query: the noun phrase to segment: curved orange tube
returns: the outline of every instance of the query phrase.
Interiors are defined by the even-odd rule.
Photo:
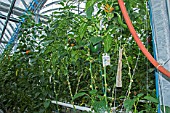
[[[165,75],[170,78],[170,72],[167,70],[156,61],[148,51],[142,43],[137,34],[133,26],[129,16],[127,12],[126,8],[124,4],[124,1],[122,0],[118,0],[119,5],[121,9],[123,15],[126,23],[131,33],[134,38],[134,39],[139,47],[143,53],[147,58],[159,71]]]

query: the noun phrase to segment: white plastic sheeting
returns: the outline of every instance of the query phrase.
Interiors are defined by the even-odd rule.
[[[160,64],[168,70],[170,71],[170,30],[168,12],[168,4],[167,0],[150,0],[151,16],[152,27],[154,43],[154,51],[155,57]],[[157,82],[158,87],[157,89],[159,93],[159,99],[160,105],[167,106],[169,106],[170,108],[170,78],[167,77],[158,72],[158,78],[156,82]],[[162,109],[162,113],[166,112],[166,109]]]

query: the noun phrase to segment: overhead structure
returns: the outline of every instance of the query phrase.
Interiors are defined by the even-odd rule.
[[[3,27],[2,32],[0,37],[0,41],[1,41],[4,34],[5,30],[7,26],[7,24],[9,20],[11,14],[15,4],[16,0],[13,0],[10,6],[10,8],[8,14],[6,18],[5,25]]]
[[[3,53],[4,50],[7,46],[9,44],[15,40],[18,34],[19,29],[23,20],[19,19],[21,18],[18,18],[25,14],[28,10],[32,11],[35,16],[38,16],[44,19],[46,19],[48,18],[39,14],[37,14],[42,7],[46,2],[48,0],[11,0],[1,0],[0,3],[0,36],[0,54]]]
[[[39,22],[39,18],[42,22],[47,23],[45,22],[49,19],[47,15],[53,14],[51,13],[59,9],[59,5],[58,3],[62,0],[0,0],[0,54],[2,54],[5,48],[13,42],[15,41],[17,36],[20,29],[21,23],[25,20],[18,17],[20,17],[25,14],[26,14],[28,10],[32,12],[36,22]],[[78,8],[76,11],[72,11],[80,14],[80,13],[84,12],[85,4],[82,2],[73,1],[76,2],[73,4],[78,6]]]

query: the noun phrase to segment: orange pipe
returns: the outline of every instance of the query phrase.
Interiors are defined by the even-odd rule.
[[[147,58],[159,71],[165,75],[170,78],[170,72],[167,70],[156,61],[148,51],[143,44],[139,38],[133,26],[129,16],[127,12],[126,8],[124,4],[124,1],[122,0],[118,0],[119,5],[121,9],[123,15],[126,23],[131,33],[134,38],[134,39],[139,47],[143,53]]]

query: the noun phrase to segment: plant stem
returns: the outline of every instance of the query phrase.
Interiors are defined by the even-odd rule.
[[[106,78],[107,80],[106,71],[106,66],[104,66],[104,77],[105,89],[104,95],[106,104],[106,108],[107,106],[107,82]]]
[[[73,105],[74,109],[73,110],[75,111],[74,101],[73,100],[73,94],[71,88],[70,81],[69,80],[68,67],[68,63],[65,67],[65,68],[67,72],[66,73],[68,86],[70,93],[71,97],[72,101],[71,99],[71,104]],[[68,62],[68,58],[66,56],[66,62]]]
[[[132,87],[133,77],[131,73],[131,69],[130,65],[128,61],[128,59],[125,52],[125,48],[123,53],[126,59],[129,71],[128,74],[130,78],[130,81],[128,89],[128,93],[127,98],[129,97],[131,88]]]
[[[75,107],[73,99],[73,96],[70,83],[69,80],[69,75],[67,73],[67,80],[70,93],[72,101],[71,102],[72,106],[73,104],[74,109],[73,109],[75,113]]]
[[[79,76],[77,85],[75,94],[77,94],[80,82],[80,80],[83,75],[83,73]]]
[[[139,99],[138,97],[136,104],[134,102],[134,109],[135,107],[134,113],[137,113],[137,107],[139,100]]]
[[[137,111],[137,107],[134,103],[134,110],[135,108],[134,113],[138,112]]]
[[[94,80],[92,72],[92,61],[90,61],[90,68],[89,69],[91,77],[91,85],[92,91],[94,88],[93,83],[94,85]]]
[[[71,89],[71,87],[69,79],[69,75],[67,73],[67,80],[68,86],[72,100],[73,100],[73,95]]]

